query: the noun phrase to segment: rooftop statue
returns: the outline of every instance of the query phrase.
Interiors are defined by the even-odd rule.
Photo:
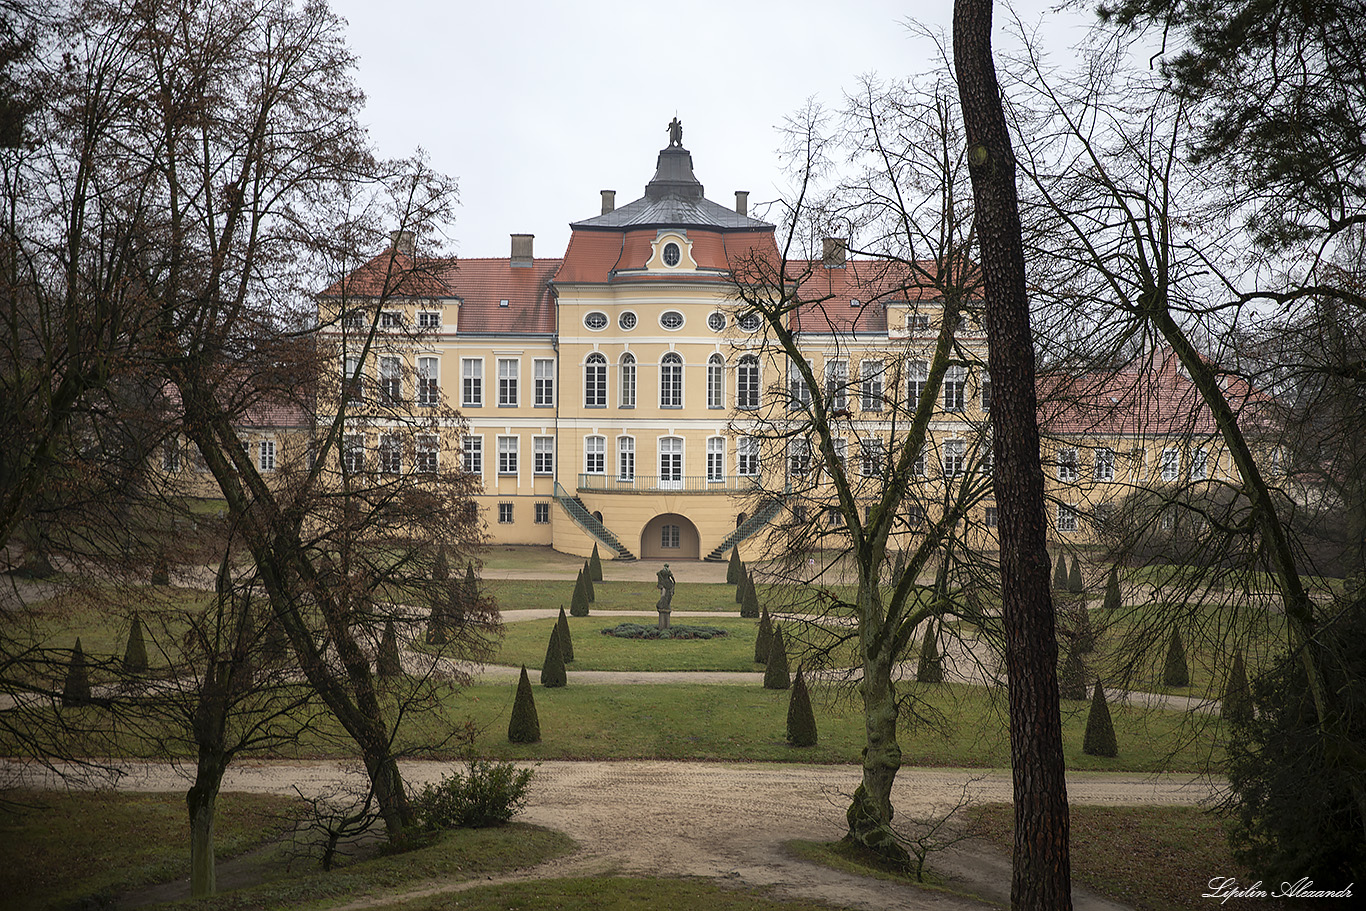
[[[682,147],[682,122],[675,116],[668,126],[669,137],[669,147]]]

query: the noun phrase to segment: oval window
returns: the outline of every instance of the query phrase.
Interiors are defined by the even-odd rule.
[[[608,324],[608,316],[604,313],[596,311],[587,314],[584,318],[584,325],[589,329],[595,331],[599,331],[605,328]]]
[[[663,313],[660,317],[660,325],[667,330],[676,330],[681,328],[684,324],[684,317],[680,312],[671,310]]]
[[[742,329],[746,331],[756,331],[761,325],[761,317],[756,313],[751,312],[744,315],[739,319],[739,324]]]
[[[665,245],[663,249],[662,258],[666,266],[673,267],[679,264],[681,257],[681,252],[678,244],[671,242]]]
[[[637,325],[637,317],[635,313],[631,311],[624,311],[619,316],[618,322],[619,326],[622,330],[631,330]]]
[[[711,331],[719,332],[724,330],[726,323],[725,315],[720,312],[713,312],[708,316],[707,323]]]

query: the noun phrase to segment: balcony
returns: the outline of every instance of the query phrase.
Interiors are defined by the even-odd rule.
[[[752,491],[759,486],[759,478],[752,476],[729,476],[711,481],[705,476],[680,476],[636,475],[631,478],[622,478],[615,475],[579,473],[577,486],[579,491],[622,493],[708,493],[727,494]]]

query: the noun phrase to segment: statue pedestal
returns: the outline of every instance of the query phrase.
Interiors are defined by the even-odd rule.
[[[662,630],[670,628],[670,617],[671,611],[663,610],[658,612],[658,629]]]

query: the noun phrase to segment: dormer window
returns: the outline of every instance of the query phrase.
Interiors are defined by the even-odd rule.
[[[929,329],[929,315],[921,313],[912,313],[907,315],[907,329],[910,331],[925,331]]]
[[[669,267],[674,267],[678,265],[681,259],[681,252],[678,244],[671,242],[665,245],[662,252],[662,258],[665,265]]]
[[[442,313],[435,311],[419,311],[417,315],[418,325],[419,329],[440,329]]]
[[[345,328],[356,329],[363,328],[364,324],[364,315],[362,311],[358,310],[352,310],[345,313],[342,319],[342,323]]]
[[[861,301],[858,299],[850,299],[850,307],[857,308],[861,306]]]
[[[505,308],[509,307],[509,299],[500,299],[499,305],[501,308]]]

